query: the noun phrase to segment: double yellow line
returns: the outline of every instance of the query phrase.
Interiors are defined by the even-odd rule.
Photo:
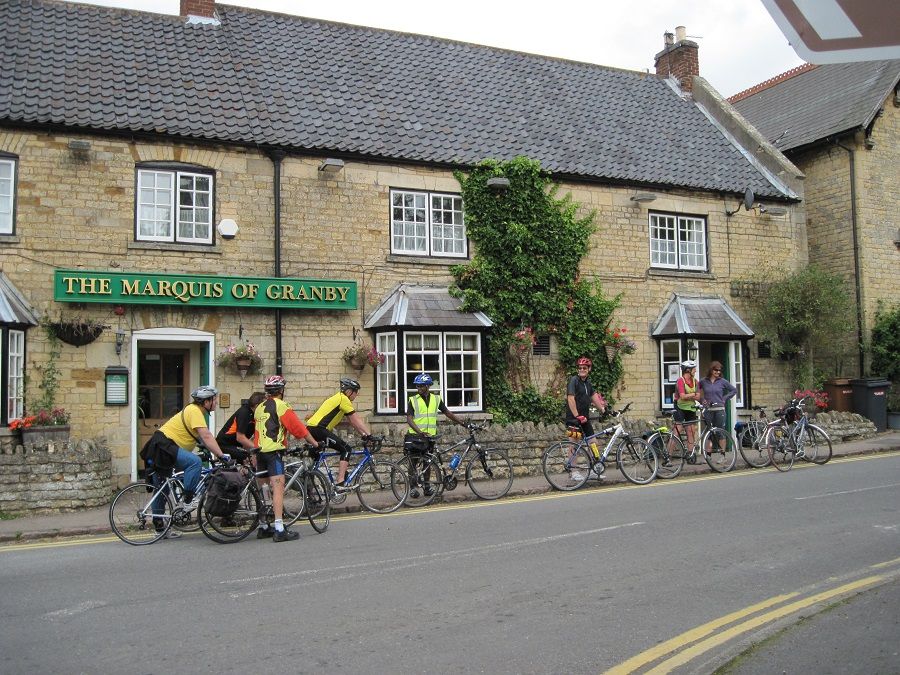
[[[797,592],[776,596],[706,623],[672,638],[641,653],[606,671],[606,675],[621,675],[638,672],[655,675],[671,672],[701,655],[731,640],[772,622],[786,617],[808,607],[841,597],[851,595],[885,582],[896,576],[896,574],[874,574],[797,600],[801,593]],[[872,569],[888,567],[900,563],[900,558],[873,566]]]

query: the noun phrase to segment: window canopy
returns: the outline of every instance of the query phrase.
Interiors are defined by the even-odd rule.
[[[749,339],[754,337],[754,332],[725,300],[718,296],[693,296],[674,293],[651,330],[651,337],[658,338],[688,336],[713,338]]]
[[[4,273],[0,272],[0,325],[26,325],[35,326],[39,323],[34,311],[24,297]]]
[[[491,327],[493,322],[482,312],[469,312],[461,311],[461,301],[451,296],[446,287],[405,284],[399,284],[372,313],[364,324],[366,330],[390,327],[445,327],[483,329]]]

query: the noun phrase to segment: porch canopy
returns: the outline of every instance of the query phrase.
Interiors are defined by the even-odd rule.
[[[754,337],[754,332],[725,300],[719,296],[712,296],[673,294],[651,331],[651,336],[655,338],[694,337],[709,339],[720,338],[748,340]]]
[[[467,328],[483,330],[492,326],[492,322],[483,312],[466,312],[461,310],[462,301],[451,296],[446,287],[406,284],[401,284],[392,291],[372,313],[363,325],[366,330],[376,330],[382,328],[399,326],[425,328],[440,327]]]
[[[0,324],[7,326],[36,326],[39,322],[34,311],[21,293],[2,271],[0,273]]]

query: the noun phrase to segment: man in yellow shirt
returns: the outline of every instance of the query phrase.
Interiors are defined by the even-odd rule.
[[[346,490],[348,486],[343,486],[349,463],[349,459],[352,449],[348,443],[332,432],[344,419],[364,438],[371,433],[353,407],[353,402],[357,397],[361,386],[358,381],[346,377],[340,379],[340,391],[324,401],[315,412],[307,421],[307,425],[312,436],[324,447],[331,446],[337,448],[340,454],[337,482],[337,488]]]

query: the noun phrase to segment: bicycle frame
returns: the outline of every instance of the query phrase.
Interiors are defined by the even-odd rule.
[[[374,456],[366,445],[360,450],[353,450],[350,456],[358,456],[362,457],[358,464],[347,474],[346,479],[351,485],[355,485],[359,477],[369,464],[374,461]],[[335,478],[332,469],[327,460],[328,458],[339,457],[341,453],[337,451],[320,451],[317,459],[311,468],[321,470],[326,476],[330,484],[335,485]]]

